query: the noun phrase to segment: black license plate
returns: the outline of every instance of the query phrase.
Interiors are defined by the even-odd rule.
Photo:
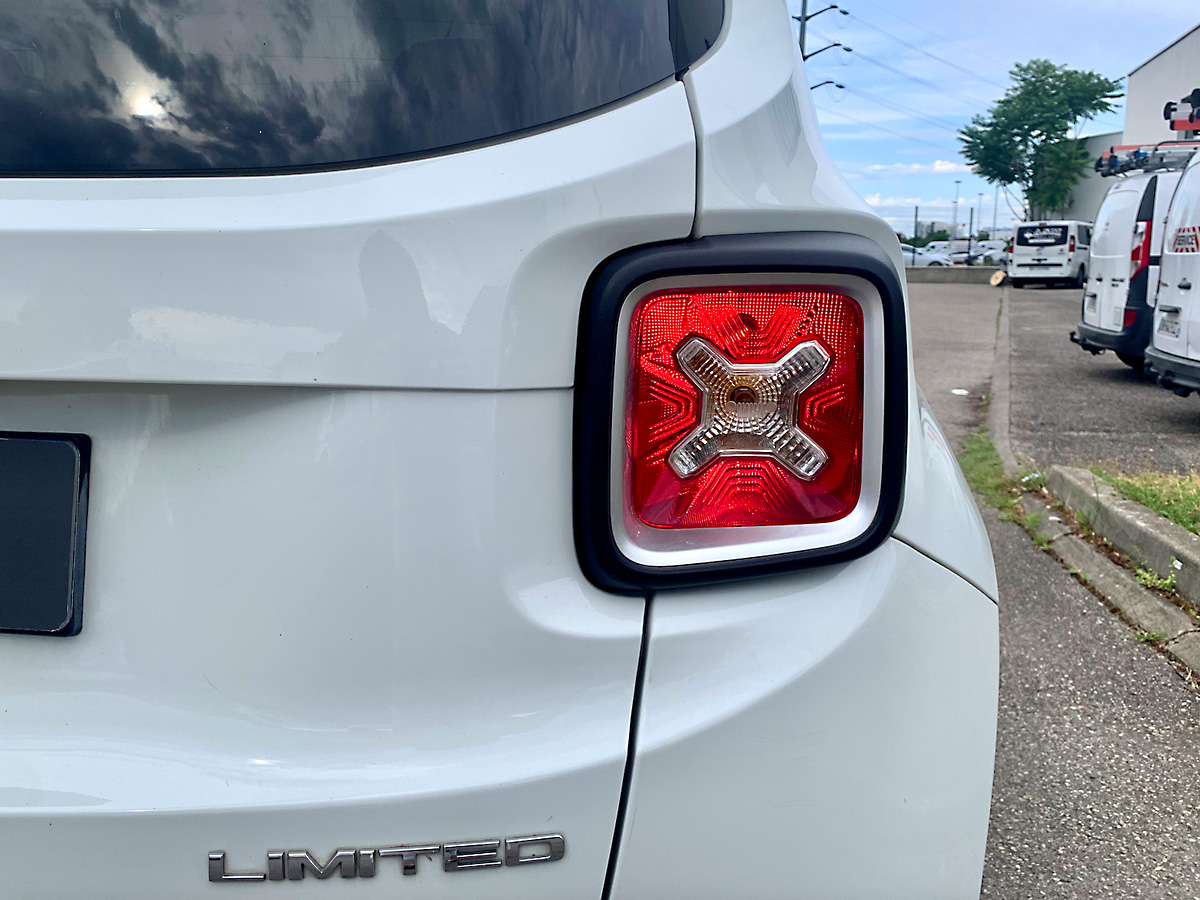
[[[90,440],[86,435],[0,432],[0,631],[59,636],[78,635],[82,625],[83,584]]]

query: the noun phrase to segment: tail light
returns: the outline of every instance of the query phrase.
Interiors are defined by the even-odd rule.
[[[1135,324],[1137,316],[1137,310],[1127,308],[1124,310],[1123,323],[1123,327],[1130,327]]]
[[[1069,235],[1068,251],[1070,254],[1074,254],[1076,250],[1076,235]]]
[[[1151,241],[1151,220],[1137,221],[1133,232],[1130,259],[1130,280],[1149,265]]]
[[[850,235],[778,234],[722,237],[637,250],[608,263],[593,279],[581,321],[576,392],[576,539],[583,570],[602,588],[627,591],[698,584],[849,558],[875,547],[894,528],[903,481],[907,388],[903,295],[892,262],[873,241]]]
[[[626,499],[631,513],[647,526],[666,529],[792,525],[837,520],[853,511],[861,486],[863,329],[861,308],[854,299],[837,290],[734,286],[663,290],[642,298],[633,311],[630,332],[625,434],[627,448]]]

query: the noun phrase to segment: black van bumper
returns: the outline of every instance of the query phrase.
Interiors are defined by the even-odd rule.
[[[1200,362],[1166,353],[1151,346],[1145,349],[1146,372],[1155,377],[1160,386],[1174,391],[1181,396],[1186,396],[1194,391],[1200,391]]]
[[[1136,315],[1132,324],[1125,326],[1119,331],[1109,331],[1090,326],[1081,321],[1077,324],[1076,329],[1070,333],[1070,340],[1093,354],[1099,354],[1108,349],[1123,355],[1139,357],[1144,355],[1150,342],[1150,334],[1154,312],[1148,307],[1135,308]]]

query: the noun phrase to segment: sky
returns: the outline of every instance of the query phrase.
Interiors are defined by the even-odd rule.
[[[957,180],[959,222],[967,222],[971,207],[986,226],[1011,224],[1020,202],[1001,195],[994,204],[995,188],[972,173],[958,150],[957,130],[1003,95],[1012,65],[1040,57],[1074,68],[1094,71],[1111,78],[1121,78],[1200,23],[1200,5],[1194,0],[1151,0],[1140,4],[1122,0],[1018,0],[984,4],[926,0],[838,0],[846,16],[833,9],[810,20],[806,48],[809,54],[834,41],[853,49],[831,48],[807,60],[806,71],[810,86],[829,79],[846,87],[818,86],[813,94],[826,146],[852,186],[898,230],[910,235],[916,205],[922,221],[951,221]],[[1082,136],[1122,130],[1124,111],[1119,100],[1117,108],[1084,125]],[[821,0],[809,0],[810,13],[829,5]],[[793,13],[799,15],[801,0],[786,0]]]

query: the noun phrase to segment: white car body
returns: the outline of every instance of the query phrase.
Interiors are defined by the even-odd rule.
[[[1151,343],[1145,354],[1147,370],[1157,377],[1160,385],[1184,395],[1200,389],[1200,305],[1195,301],[1196,285],[1200,285],[1200,202],[1200,154],[1193,157],[1177,183],[1163,229],[1161,266],[1154,310]]]
[[[986,533],[951,451],[917,390],[907,343],[889,344],[888,412],[901,426],[894,460],[868,446],[864,499],[895,493],[898,518],[864,551],[740,580],[617,593],[588,571],[578,502],[580,302],[605,260],[645,244],[683,248],[781,233],[833,233],[830,246],[871,247],[903,289],[903,263],[894,233],[848,188],[824,151],[785,4],[776,0],[728,0],[718,43],[679,76],[590,114],[508,139],[394,163],[270,175],[0,178],[0,423],[6,432],[88,434],[92,446],[82,630],[71,638],[0,633],[0,824],[5,900],[131,900],[265,895],[539,900],[818,897],[931,900],[978,897],[990,803],[998,679],[996,580]],[[744,529],[719,557],[814,551],[866,529],[853,519],[779,537]],[[867,434],[878,433],[881,410],[869,392]],[[866,324],[908,334],[901,318]],[[753,858],[721,857],[750,840]]]
[[[901,251],[906,267],[951,266],[952,262],[949,256],[944,253],[936,251],[930,251],[925,248],[915,248],[907,244],[901,244]]]
[[[1088,277],[1076,339],[1083,349],[1096,353],[1111,350],[1130,365],[1139,366],[1151,337],[1153,311],[1159,284],[1164,228],[1171,199],[1181,175],[1180,171],[1134,172],[1114,180],[1097,214],[1089,256]]]
[[[1075,221],[1056,220],[1025,223],[1016,226],[1009,262],[1008,274],[1012,286],[1019,288],[1033,282],[1045,284],[1082,286],[1086,282],[1091,223]]]

